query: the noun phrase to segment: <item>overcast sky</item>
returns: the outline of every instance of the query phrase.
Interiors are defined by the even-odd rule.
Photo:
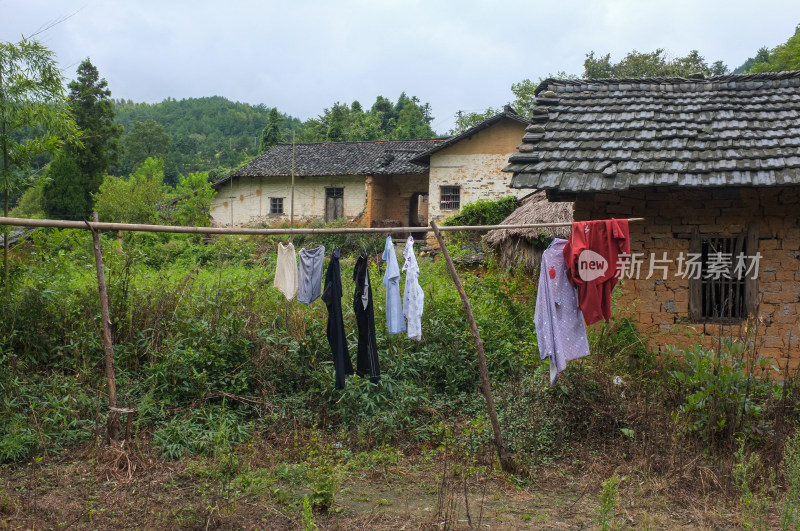
[[[113,97],[147,102],[217,95],[233,100],[266,105],[302,119],[313,118],[335,102],[359,101],[368,108],[379,94],[395,101],[402,90],[432,104],[435,131],[443,133],[453,127],[457,110],[480,111],[490,106],[498,107],[513,99],[509,86],[528,77],[533,80],[561,71],[582,75],[585,54],[592,50],[619,60],[630,50],[649,51],[662,47],[676,57],[697,48],[709,63],[720,59],[734,69],[763,46],[773,47],[789,39],[800,20],[800,1],[616,0],[494,1],[380,0],[273,1],[79,0],[0,0],[0,41],[15,41],[65,17],[70,17],[36,37],[54,51],[67,77],[72,78],[79,62],[88,56],[108,81]]]

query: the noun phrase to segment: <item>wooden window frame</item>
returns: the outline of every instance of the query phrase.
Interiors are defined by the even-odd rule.
[[[282,215],[285,213],[284,208],[284,197],[270,197],[270,202],[269,211],[270,215]],[[279,212],[275,207],[278,201],[280,206]]]
[[[440,188],[440,210],[460,210],[461,202],[461,187],[458,185],[442,185]],[[455,200],[451,199],[455,196]]]
[[[700,278],[689,278],[689,317],[694,322],[730,324],[741,322],[750,317],[757,315],[758,307],[758,277],[752,279],[752,275],[745,275],[743,286],[744,291],[743,314],[731,317],[718,317],[706,315],[703,295],[705,290],[707,295],[712,288],[704,277],[706,268],[702,268]],[[739,235],[724,237],[733,239],[735,243],[733,251],[734,259],[739,252],[743,252],[748,256],[754,256],[759,251],[758,247],[759,227],[757,223],[751,223],[746,233]],[[702,255],[704,240],[721,237],[715,234],[700,234],[699,230],[695,229],[692,234],[689,247],[689,254]],[[728,287],[736,288],[736,284],[732,284]]]

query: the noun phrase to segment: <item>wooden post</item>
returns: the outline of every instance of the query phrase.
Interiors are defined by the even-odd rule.
[[[461,299],[463,308],[466,314],[474,340],[478,355],[481,384],[481,390],[487,403],[487,407],[494,435],[495,444],[502,469],[508,473],[513,473],[516,469],[514,462],[506,451],[491,391],[491,382],[489,377],[483,343],[472,312],[471,307],[453,262],[450,256],[445,243],[441,236],[438,225],[432,220],[430,225],[435,235]]]
[[[105,279],[100,236],[96,229],[91,225],[87,223],[92,231],[94,246],[102,320],[102,325],[104,340],[103,344],[105,356],[105,370],[108,383],[108,392],[109,410],[107,424],[107,439],[109,443],[118,440],[119,430],[119,413],[117,409],[117,402],[112,340],[111,336],[110,317]],[[94,223],[99,223],[98,214],[94,211],[93,218]]]

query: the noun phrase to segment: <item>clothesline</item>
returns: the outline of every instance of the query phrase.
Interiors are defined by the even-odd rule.
[[[204,234],[266,235],[325,234],[343,234],[374,233],[378,234],[432,232],[433,228],[424,226],[416,227],[371,227],[327,228],[269,228],[205,227],[160,225],[121,223],[76,221],[41,219],[13,218],[0,216],[0,225],[63,228],[108,231],[131,231],[173,233]],[[519,229],[565,227],[572,226],[571,222],[503,225],[438,226],[440,231],[476,231],[502,229]],[[645,218],[628,218],[629,222],[641,221]]]

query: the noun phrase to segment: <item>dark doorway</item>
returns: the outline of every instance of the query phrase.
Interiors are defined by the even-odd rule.
[[[420,227],[427,226],[428,210],[428,194],[423,192],[416,192],[411,195],[409,202],[409,226],[414,227]],[[415,240],[424,240],[426,237],[426,232],[415,232],[411,234]]]
[[[343,188],[337,187],[333,188],[326,188],[326,200],[325,219],[326,223],[330,223],[336,219],[344,217],[343,210]]]

